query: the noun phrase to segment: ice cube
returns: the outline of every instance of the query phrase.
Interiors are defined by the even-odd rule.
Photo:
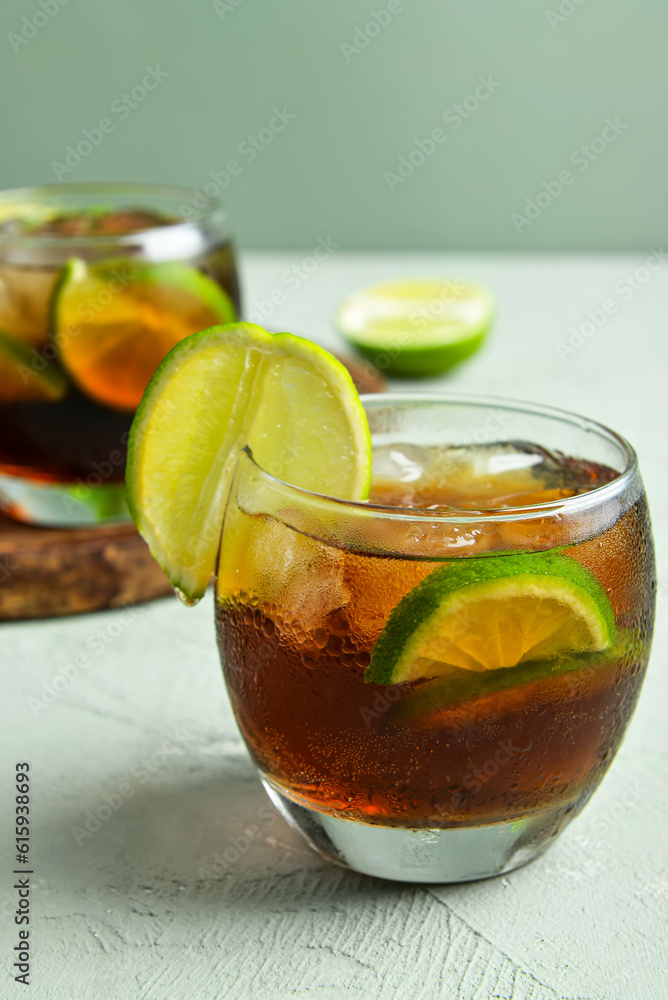
[[[541,455],[534,453],[510,450],[497,453],[490,455],[488,461],[488,468],[490,473],[494,475],[530,468],[542,463],[543,459]]]
[[[249,516],[233,510],[226,522],[226,532],[218,574],[218,595],[222,598],[237,597],[268,610],[270,617],[277,615],[307,633],[321,625],[328,614],[349,602],[349,593],[343,582],[345,559],[344,552],[296,530],[279,520],[266,516]]]
[[[447,473],[455,480],[474,481],[482,484],[491,480],[511,480],[517,485],[539,482],[543,486],[554,485],[563,478],[563,468],[558,459],[545,449],[528,442],[514,441],[451,447],[436,450],[432,464],[443,473]]]
[[[382,446],[374,449],[373,454],[373,472],[374,478],[389,479],[396,482],[411,483],[420,479],[431,460],[431,454],[427,449],[414,445],[400,443]]]
[[[25,269],[2,264],[0,268],[0,329],[26,342],[31,346],[40,346],[48,339],[50,322],[49,309],[52,293],[57,277],[57,270]]]

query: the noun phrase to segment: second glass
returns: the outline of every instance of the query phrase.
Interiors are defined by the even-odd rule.
[[[214,201],[193,220],[183,218],[193,199],[188,189],[126,184],[80,184],[0,192],[0,510],[19,520],[51,526],[83,526],[127,519],[123,483],[126,450],[131,422],[144,388],[163,357],[178,340],[205,327],[232,320],[240,313],[239,288],[234,254],[223,209]]]

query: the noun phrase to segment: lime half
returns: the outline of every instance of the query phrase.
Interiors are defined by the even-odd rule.
[[[39,401],[57,401],[65,396],[68,386],[68,380],[57,364],[48,360],[36,349],[31,349],[29,345],[0,330],[0,402],[7,403]]]
[[[368,495],[371,464],[371,442],[366,416],[347,370],[329,354],[309,341],[285,333],[271,334],[250,323],[237,323],[207,329],[180,342],[164,360],[148,386],[131,428],[126,477],[128,504],[138,528],[170,580],[188,599],[201,597],[213,572],[226,499],[239,450],[249,443],[259,465],[293,485],[346,499],[364,499]]]
[[[389,374],[403,376],[425,376],[437,374],[454,366],[476,351],[485,338],[494,317],[494,298],[485,286],[456,279],[407,278],[383,282],[359,290],[344,301],[336,314],[336,325],[343,336],[379,368]]]
[[[452,561],[438,569],[411,590],[393,610],[371,654],[364,680],[386,685],[456,674],[463,670],[474,674],[514,667],[528,661],[549,661],[569,655],[591,653],[608,649],[615,641],[614,613],[608,597],[596,578],[583,565],[555,551]]]
[[[237,317],[231,298],[216,283],[193,267],[180,263],[153,263],[122,259],[91,266],[76,258],[68,262],[54,294],[53,307],[53,324],[61,361],[82,390],[91,398],[114,409],[135,410],[151,377],[166,354],[182,339],[214,324],[230,322]]]

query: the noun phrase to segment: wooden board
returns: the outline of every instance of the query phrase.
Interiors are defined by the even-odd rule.
[[[0,514],[0,621],[68,615],[116,607],[151,600],[172,592],[164,574],[152,557],[132,524],[80,529],[51,529],[14,522]],[[342,358],[348,368],[360,392],[381,392],[385,384],[381,376],[375,377],[370,367]]]
[[[170,593],[171,589],[163,572],[154,560],[133,525],[113,525],[97,528],[75,529],[48,529],[11,521],[0,514],[0,621],[65,615],[116,607],[148,600]]]

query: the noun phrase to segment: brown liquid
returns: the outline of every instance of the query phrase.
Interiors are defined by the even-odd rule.
[[[579,808],[612,760],[636,702],[647,659],[652,623],[653,560],[646,506],[641,500],[603,533],[569,549],[568,554],[590,568],[608,592],[619,626],[634,636],[633,650],[596,666],[538,680],[466,702],[435,714],[402,721],[395,708],[425,681],[386,687],[363,682],[370,652],[393,606],[440,563],[387,558],[350,552],[336,555],[343,563],[341,587],[347,599],[318,621],[307,621],[284,600],[266,604],[241,593],[216,606],[217,634],[232,704],[245,739],[261,770],[290,797],[314,808],[370,822],[424,826],[464,825],[525,816],[537,810]],[[508,551],[508,539],[492,533],[484,551]],[[596,481],[605,482],[614,474],[597,466]],[[571,478],[568,489],[581,491]],[[521,547],[531,548],[524,536]]]

